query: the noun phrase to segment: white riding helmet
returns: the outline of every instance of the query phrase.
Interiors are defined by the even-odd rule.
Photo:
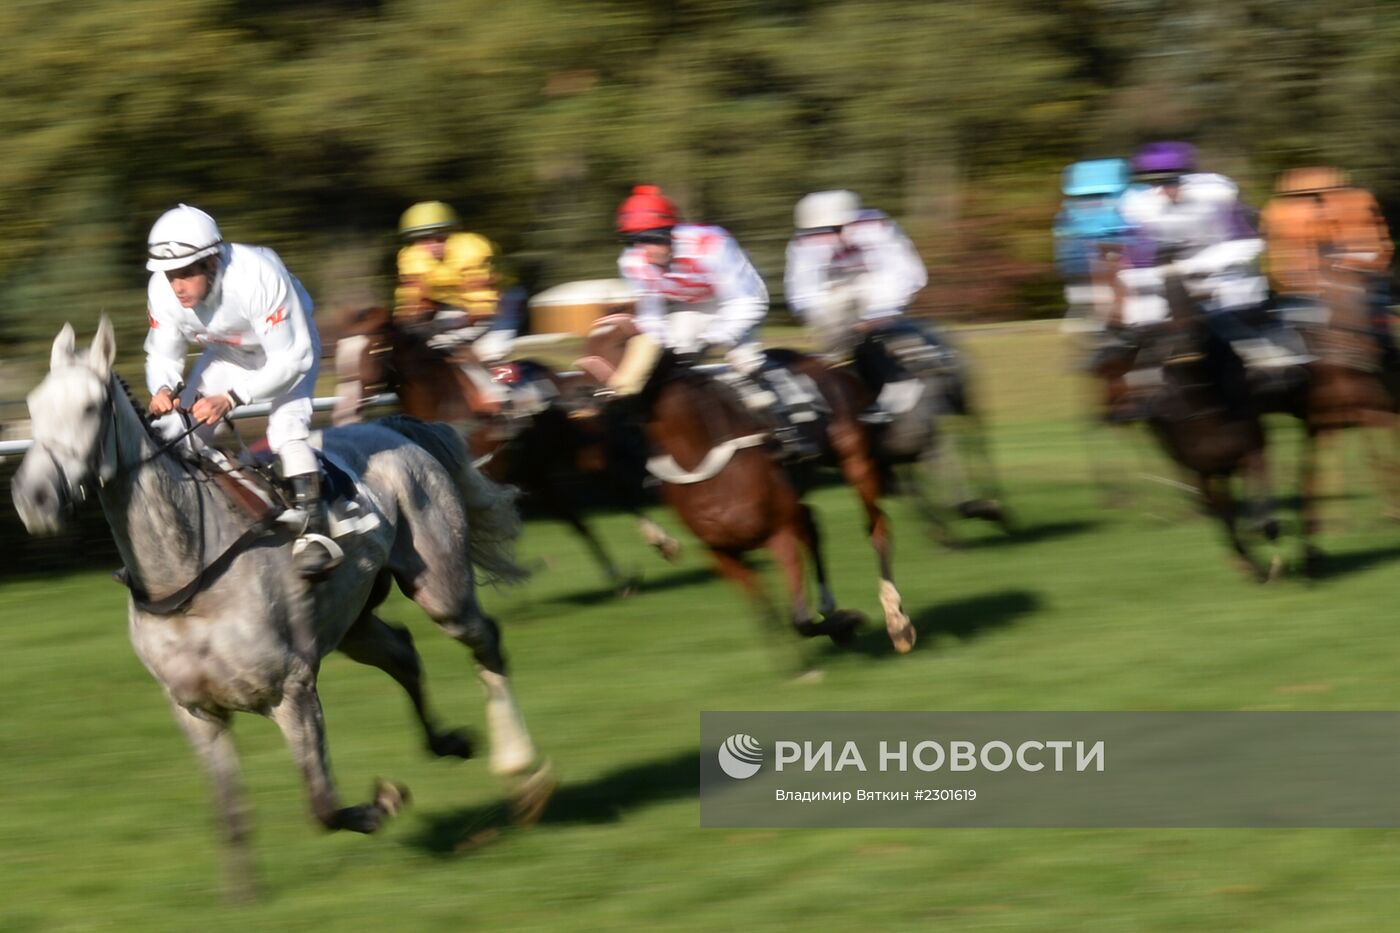
[[[796,228],[800,231],[843,227],[856,219],[861,208],[860,199],[855,193],[847,190],[830,190],[808,194],[797,203],[794,216]]]
[[[152,272],[175,270],[186,267],[200,259],[218,252],[222,243],[222,236],[214,219],[203,211],[191,206],[181,204],[162,215],[153,226],[148,237],[148,260],[145,267]]]

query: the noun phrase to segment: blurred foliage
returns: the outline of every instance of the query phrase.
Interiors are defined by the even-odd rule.
[[[134,352],[141,327],[143,235],[159,212],[183,199],[212,211],[231,238],[274,246],[308,284],[323,306],[386,295],[397,214],[416,198],[447,199],[519,261],[535,287],[613,272],[612,211],[632,183],[662,183],[693,217],[728,225],[748,248],[777,296],[794,200],[815,187],[848,186],[905,222],[932,267],[924,309],[953,315],[1032,316],[1059,312],[1047,233],[1061,165],[1078,158],[1123,153],[1152,135],[1181,136],[1200,143],[1208,166],[1234,174],[1257,204],[1281,167],[1323,160],[1346,166],[1392,210],[1400,205],[1400,168],[1389,156],[1400,129],[1400,100],[1383,92],[1400,74],[1400,21],[1368,3],[1333,10],[1279,0],[1209,3],[1202,0],[1072,0],[1054,6],[1022,0],[675,0],[667,5],[629,0],[304,0],[296,5],[263,0],[13,0],[0,8],[0,98],[0,342],[11,357],[52,334],[62,318],[89,323],[104,306],[124,322],[123,349]]]

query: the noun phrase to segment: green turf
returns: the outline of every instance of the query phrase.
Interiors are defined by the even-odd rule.
[[[525,551],[544,568],[526,588],[485,596],[503,624],[522,706],[540,746],[557,762],[564,784],[543,823],[462,853],[453,844],[476,829],[500,825],[500,788],[480,761],[443,763],[421,757],[403,696],[385,676],[333,656],[321,677],[333,759],[343,793],[357,799],[378,775],[408,783],[415,805],[377,838],[323,834],[311,825],[295,770],[272,725],[246,716],[238,724],[264,898],[251,908],[227,909],[217,900],[217,850],[203,777],[126,641],[123,594],[101,572],[9,583],[0,588],[0,637],[5,707],[0,717],[0,930],[257,930],[940,929],[1392,929],[1399,906],[1400,834],[1387,831],[699,830],[696,791],[699,711],[719,709],[1087,709],[1394,709],[1400,706],[1400,643],[1392,613],[1400,531],[1382,524],[1369,497],[1335,502],[1334,574],[1323,582],[1250,586],[1226,563],[1217,531],[1167,488],[1139,482],[1137,508],[1105,512],[1090,482],[1064,346],[1052,329],[969,332],[964,339],[981,365],[1009,499],[1026,531],[1017,542],[962,525],[969,547],[949,553],[926,542],[905,505],[891,506],[899,537],[897,573],[922,637],[914,654],[895,657],[878,629],[845,654],[823,649],[824,683],[798,686],[780,678],[739,596],[709,574],[693,546],[674,569],[647,555],[621,518],[602,519],[604,537],[647,577],[644,591],[627,601],[605,600],[584,552],[554,524],[531,523]],[[397,596],[384,615],[413,626],[443,718],[481,730],[483,715],[465,654]],[[861,538],[852,495],[834,486],[814,495],[827,531],[837,593],[844,603],[878,615],[873,559]]]

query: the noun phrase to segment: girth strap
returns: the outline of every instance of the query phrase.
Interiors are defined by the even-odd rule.
[[[221,554],[203,568],[188,583],[164,597],[154,600],[131,579],[129,573],[124,581],[130,591],[134,603],[141,611],[155,615],[169,615],[184,609],[199,591],[223,573],[236,557],[277,523],[277,515],[270,509],[268,514],[250,526]]]

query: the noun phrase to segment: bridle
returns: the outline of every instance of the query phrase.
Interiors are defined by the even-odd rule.
[[[174,448],[202,426],[185,412],[181,414],[189,423],[182,432],[158,444],[152,452],[130,463],[121,461],[121,445],[116,443],[115,426],[117,417],[115,388],[119,384],[126,389],[114,372],[108,377],[102,407],[104,411],[98,436],[84,462],[86,469],[82,480],[75,485],[48,444],[35,444],[49,459],[59,476],[58,491],[61,508],[72,515],[79,501],[85,501],[87,484],[94,476],[102,486],[165,455],[174,456],[187,478],[194,483],[206,482],[194,465],[173,453]],[[218,556],[206,563],[205,496],[196,495],[199,507],[195,525],[198,539],[197,564],[201,569],[185,585],[158,599],[154,599],[128,574],[122,582],[129,588],[134,605],[150,614],[169,614],[183,609],[215,574],[220,573],[239,553],[276,523],[278,512],[273,510],[250,526]],[[150,438],[149,426],[138,410],[138,417]],[[109,444],[113,450],[109,458],[107,453]]]

